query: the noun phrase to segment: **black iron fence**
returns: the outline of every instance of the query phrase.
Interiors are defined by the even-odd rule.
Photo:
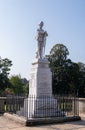
[[[74,116],[78,116],[79,114],[79,105],[78,98],[69,96],[64,96],[66,95],[62,96],[58,95],[50,96],[39,96],[41,97],[35,96],[28,96],[28,98],[25,94],[25,96],[19,95],[11,95],[7,97],[6,96],[6,101],[4,105],[4,110],[7,112],[15,113],[19,115],[19,116],[23,116],[27,118],[40,118],[57,117]]]
[[[18,111],[22,110],[20,109],[24,107],[24,101],[27,97],[27,95],[19,94],[15,95],[8,95],[6,98],[5,104],[4,105],[4,109],[6,112],[17,113],[17,111]]]

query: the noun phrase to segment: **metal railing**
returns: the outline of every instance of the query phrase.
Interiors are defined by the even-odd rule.
[[[58,117],[77,116],[79,115],[79,105],[78,98],[69,96],[64,96],[66,95],[62,96],[58,95],[50,96],[45,96],[37,97],[32,95],[27,97],[28,96],[16,95],[11,95],[6,98],[5,111],[8,112],[15,113],[21,116],[23,116],[27,118],[41,118]]]
[[[24,105],[24,100],[27,96],[28,95],[19,94],[15,95],[17,94],[13,95],[9,95],[6,97],[5,106],[5,110],[6,112],[17,113],[15,112],[20,111],[21,107],[22,109]]]

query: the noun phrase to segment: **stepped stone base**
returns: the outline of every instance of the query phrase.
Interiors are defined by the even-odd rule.
[[[29,95],[28,99],[25,99],[24,104],[24,110],[23,108],[22,113],[26,113],[27,117],[30,118],[38,118],[43,117],[41,118],[47,117],[51,117],[62,116],[66,115],[57,108],[57,99],[54,99],[53,95],[52,97],[52,74],[49,67],[49,63],[47,59],[36,59],[32,64],[31,72],[30,72],[29,89]]]
[[[57,100],[56,100],[52,98],[48,98],[50,97],[46,98],[42,97],[44,98],[36,98],[35,100],[31,101],[29,97],[28,100],[28,117],[36,118],[36,117],[40,118],[38,117],[51,117],[49,116],[53,117],[51,116],[56,116],[56,110],[57,104]]]
[[[30,98],[26,99],[28,100],[28,117],[31,118],[38,118],[53,117],[61,117],[65,116],[65,113],[58,108],[57,103],[57,99],[55,99],[52,97],[43,97],[41,98],[35,98],[35,100],[33,100]]]
[[[39,118],[54,117],[61,117],[65,116],[65,113],[58,108],[57,105],[57,100],[52,97],[48,97],[38,98],[30,97],[24,100],[24,108],[20,108],[22,109],[16,113],[19,114],[17,115],[24,116],[30,119],[31,118]]]

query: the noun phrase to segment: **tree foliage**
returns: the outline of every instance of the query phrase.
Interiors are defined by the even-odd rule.
[[[81,62],[76,63],[78,64],[79,68],[79,80],[78,89],[77,94],[78,92],[79,97],[85,97],[85,64]]]
[[[11,76],[9,80],[10,82],[10,87],[13,91],[15,94],[26,93],[27,89],[28,86],[25,86],[29,83],[28,82],[25,78],[23,80],[20,75],[14,75],[12,76]]]
[[[10,68],[12,65],[12,61],[7,58],[3,59],[0,57],[0,91],[1,93],[4,89],[5,91],[5,89],[9,84],[9,80],[8,76],[9,74]]]
[[[66,46],[62,44],[57,44],[55,45],[54,45],[50,52],[50,56],[49,59],[50,61],[55,63],[57,60],[58,63],[57,64],[61,66],[62,66],[64,61],[66,60],[68,55],[69,55],[69,52]]]
[[[23,83],[21,78],[20,75],[14,75],[12,76],[11,76],[9,80],[11,85],[10,87],[13,89],[14,93],[19,94],[19,93],[23,93],[23,87],[24,83]]]
[[[52,73],[52,85],[53,93],[56,94],[61,94],[68,93],[73,95],[74,94],[78,94],[80,97],[82,92],[84,97],[85,91],[84,87],[85,81],[85,65],[81,63],[75,63],[70,60],[72,59],[68,59],[69,52],[66,46],[62,44],[57,44],[55,45],[54,45],[50,52],[50,54],[46,56],[50,63],[50,65],[49,63]],[[81,90],[81,94],[80,92]]]

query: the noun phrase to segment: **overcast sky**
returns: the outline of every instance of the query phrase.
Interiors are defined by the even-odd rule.
[[[74,62],[80,62],[78,61],[85,63],[85,0],[0,0],[0,56],[3,58],[8,58],[12,61],[13,65],[11,69],[11,75],[16,74],[14,75],[21,74],[22,78],[26,77],[28,80],[29,76],[29,73],[31,68],[31,64],[35,57],[36,47],[37,49],[37,43],[35,39],[36,33],[37,28],[40,21],[44,21],[44,30],[48,31],[48,36],[46,46],[46,54],[49,54],[50,49],[57,43],[62,43],[68,48],[70,55],[69,53],[69,58]]]

